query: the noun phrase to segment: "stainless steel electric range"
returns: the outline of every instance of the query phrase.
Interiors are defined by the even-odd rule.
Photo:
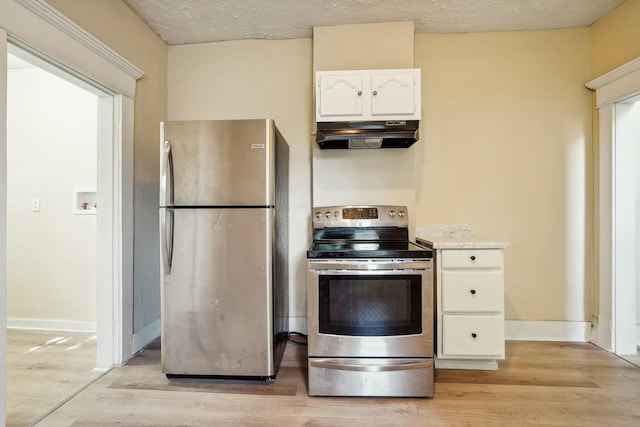
[[[309,394],[313,396],[365,396],[428,397],[433,394],[433,251],[409,242],[407,208],[402,206],[330,206],[313,208],[313,242],[307,253],[308,263],[308,358]]]

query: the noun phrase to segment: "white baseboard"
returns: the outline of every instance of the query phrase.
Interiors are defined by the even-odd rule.
[[[563,321],[531,321],[505,320],[505,340],[555,341],[586,342],[591,341],[591,322]]]
[[[133,335],[133,352],[134,354],[145,348],[148,345],[160,336],[161,330],[161,319],[156,319],[155,321],[137,331]]]
[[[289,332],[296,332],[301,333],[307,335],[308,325],[307,320],[307,316],[306,315],[302,316],[289,316]]]
[[[434,368],[439,369],[449,369],[472,370],[498,370],[498,364],[496,360],[477,360],[459,359],[461,360],[453,359],[445,359],[435,358]]]
[[[134,354],[143,349],[160,336],[161,332],[161,319],[158,319],[134,333],[133,338],[133,352]],[[306,316],[293,316],[289,317],[289,331],[302,333],[306,335],[307,333],[307,317]]]
[[[96,332],[96,322],[71,321],[67,320],[37,319],[13,318],[7,318],[7,328],[14,329],[43,330],[61,331],[80,332]]]
[[[511,340],[552,341],[562,341],[587,342],[591,341],[591,322],[551,321],[531,321],[505,320],[505,339]],[[307,334],[308,326],[306,316],[289,316],[289,330],[293,332],[298,332]],[[639,339],[640,337],[640,327],[639,329]]]
[[[505,340],[555,341],[586,342],[591,341],[591,322],[551,321],[529,321],[505,320]],[[142,349],[160,336],[161,326],[161,319],[157,320],[136,332],[133,337],[133,345],[134,353]],[[308,330],[307,316],[289,316],[289,331],[302,333],[306,335]],[[8,318],[8,324],[11,325],[11,320]],[[640,326],[638,331],[640,339]],[[43,329],[41,328],[31,328],[34,329]]]
[[[512,340],[587,342],[591,341],[592,326],[591,322],[549,321],[531,321],[505,320],[505,340]],[[144,348],[160,336],[161,326],[161,320],[158,319],[135,333],[133,337],[134,354]],[[289,331],[302,333],[306,335],[308,330],[307,315],[295,315],[289,317]],[[8,327],[17,327],[12,325],[13,321],[22,319],[8,319]],[[30,327],[24,329],[56,329],[54,328]],[[640,325],[638,325],[638,343],[640,346]],[[87,330],[85,329],[58,329],[62,330]],[[93,328],[95,332],[95,323]]]

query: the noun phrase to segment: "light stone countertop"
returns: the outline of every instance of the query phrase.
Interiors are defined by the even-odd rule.
[[[470,227],[462,225],[454,226],[420,226],[416,227],[416,239],[417,243],[425,244],[435,249],[504,249],[510,247],[510,243],[506,242],[491,241],[483,240],[472,237]]]

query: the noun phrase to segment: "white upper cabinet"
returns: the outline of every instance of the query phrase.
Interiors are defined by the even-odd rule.
[[[316,73],[316,122],[337,121],[398,120],[419,120],[421,113],[420,69],[388,69],[380,70],[320,71]]]
[[[317,75],[316,109],[317,121],[331,121],[338,120],[345,117],[362,117],[364,111],[363,106],[363,98],[364,76],[358,72],[354,72],[355,74],[344,72],[318,72]]]

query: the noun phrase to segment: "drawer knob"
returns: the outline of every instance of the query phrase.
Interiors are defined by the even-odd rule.
[[[473,255],[469,258],[473,261],[477,260],[476,259],[475,255]]]
[[[476,291],[477,290],[474,289],[470,290],[470,293],[473,295],[477,294],[476,293]]]
[[[477,334],[475,333],[473,333],[471,334],[472,338],[477,338]]]

